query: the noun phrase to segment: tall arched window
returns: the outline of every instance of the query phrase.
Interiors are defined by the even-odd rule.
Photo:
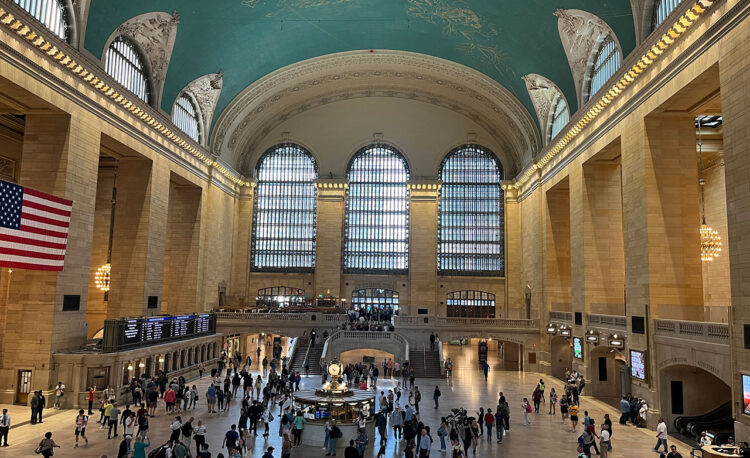
[[[448,317],[485,318],[495,318],[495,295],[489,292],[470,290],[464,290],[460,291],[455,291],[447,294],[446,299]]]
[[[621,64],[621,56],[617,44],[611,36],[607,36],[602,42],[596,56],[593,68],[591,72],[590,87],[588,97],[590,98],[600,90],[604,85],[614,74],[619,68]]]
[[[672,12],[682,0],[655,0],[654,5],[653,15],[652,22],[652,30],[656,29]]]
[[[67,9],[62,0],[15,0],[15,2],[42,23],[50,30],[60,38],[70,43],[70,23]]]
[[[548,140],[552,140],[562,129],[569,121],[569,109],[566,101],[562,94],[558,94],[556,100],[553,104],[553,108],[550,121],[550,132]]]
[[[346,215],[344,258],[344,272],[349,273],[374,273],[405,274],[408,268],[409,193],[407,183],[409,176],[408,166],[402,154],[390,146],[382,144],[375,144],[366,147],[357,152],[349,163],[347,175],[349,182]]]
[[[503,171],[501,164],[489,150],[477,145],[467,145],[454,150],[446,156],[440,168],[439,177],[443,182],[440,191],[438,241],[438,269],[440,274],[449,275],[504,275],[504,213],[502,185]]]
[[[395,290],[376,288],[368,288],[352,291],[352,307],[357,310],[373,311],[374,310],[384,311],[390,308],[396,315],[399,308],[399,293]]]
[[[202,138],[198,111],[190,97],[184,93],[176,100],[172,113],[172,119],[174,124],[196,142],[200,143]]]
[[[105,71],[117,81],[147,103],[150,103],[150,85],[143,57],[135,45],[126,38],[122,36],[118,36],[110,45],[105,56]]]
[[[293,144],[281,144],[269,150],[260,158],[256,173],[257,186],[255,192],[253,219],[252,260],[252,270],[257,271],[285,272],[290,271],[313,272],[315,264],[316,205],[316,190],[314,181],[318,176],[317,165],[311,154],[300,146]]]

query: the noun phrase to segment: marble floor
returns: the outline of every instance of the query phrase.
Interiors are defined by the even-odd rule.
[[[530,414],[532,425],[524,427],[520,404],[523,397],[529,397],[541,376],[537,373],[499,370],[500,364],[495,355],[490,354],[490,362],[493,368],[486,383],[476,363],[476,347],[447,346],[446,353],[456,361],[453,380],[417,379],[417,385],[423,393],[420,419],[436,431],[440,418],[456,407],[464,407],[472,413],[480,407],[495,409],[499,390],[503,391],[511,405],[511,431],[501,445],[481,437],[476,456],[485,457],[501,456],[510,457],[576,457],[577,437],[581,430],[579,425],[578,434],[573,432],[569,422],[565,425],[561,424],[560,416],[547,415],[547,406],[543,405],[540,414]],[[45,432],[52,431],[54,440],[62,447],[55,450],[55,457],[116,457],[121,436],[108,441],[105,432],[94,423],[99,414],[92,416],[88,445],[75,448],[74,423],[76,412],[71,409],[50,417],[42,424],[21,426],[11,429],[9,437],[10,447],[0,448],[0,456],[30,456]],[[615,423],[610,457],[619,458],[658,456],[652,451],[655,441],[653,431],[616,424],[618,416],[615,408],[583,395],[581,405],[600,424],[604,414],[608,412]],[[213,458],[219,453],[223,435],[239,417],[239,403],[234,403],[229,413],[207,414],[205,404],[205,391],[208,380],[195,381],[201,395],[200,406],[188,414],[182,413],[183,419],[191,415],[203,421],[208,430],[207,438]],[[281,447],[278,432],[278,416],[274,410],[275,419],[271,427],[272,434],[267,440],[260,436],[251,440],[248,456],[260,457],[268,446],[275,446],[274,456],[279,458]],[[169,435],[169,427],[172,417],[165,414],[161,402],[156,417],[150,420],[150,436],[152,447],[165,442]],[[386,457],[403,457],[403,445],[395,441],[390,427]],[[292,457],[325,456],[319,447],[302,447],[293,449]],[[302,388],[313,388],[320,385],[320,376],[303,377]],[[434,409],[431,395],[436,385],[441,389],[440,409]],[[548,391],[553,386],[559,391],[562,386],[560,382],[544,376]],[[377,445],[379,438],[370,438],[370,446],[364,456],[374,458],[373,444]],[[379,388],[386,389],[395,385],[396,379],[379,381]],[[683,456],[688,457],[690,448],[679,442],[674,442]],[[439,442],[433,445],[432,456],[450,456],[439,453]],[[408,397],[402,396],[402,405]]]

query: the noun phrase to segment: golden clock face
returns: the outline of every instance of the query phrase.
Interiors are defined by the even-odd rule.
[[[328,367],[328,372],[331,377],[337,377],[341,375],[342,371],[342,367],[340,363],[336,362],[332,362]]]

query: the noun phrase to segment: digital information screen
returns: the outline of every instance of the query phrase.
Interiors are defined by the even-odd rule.
[[[646,382],[646,369],[647,365],[645,352],[630,349],[630,355],[631,377],[638,380]]]
[[[581,360],[583,359],[582,346],[582,339],[579,337],[573,337],[573,354],[574,358]]]
[[[743,399],[743,414],[750,415],[750,375],[742,374]]]
[[[214,314],[201,314],[197,315],[163,316],[110,320],[106,320],[105,325],[103,343],[103,351],[112,352],[121,349],[149,346],[176,340],[186,339],[198,336],[215,333],[216,327],[216,319]]]

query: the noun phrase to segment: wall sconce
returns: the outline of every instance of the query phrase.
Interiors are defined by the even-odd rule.
[[[613,334],[609,336],[608,343],[610,347],[614,347],[619,349],[623,349],[624,347],[624,337],[618,334]]]
[[[559,328],[560,335],[565,337],[570,338],[572,334],[572,332],[571,328],[566,325],[561,325]]]
[[[549,323],[546,329],[548,334],[552,335],[556,335],[558,330],[557,325],[553,323]]]
[[[145,363],[141,362],[138,365],[139,368],[145,368]]]
[[[595,345],[598,345],[599,341],[599,334],[597,331],[593,330],[588,330],[585,334],[585,339],[586,341]]]
[[[127,370],[129,371],[133,371],[134,368],[132,364],[130,364],[127,366]]]
[[[165,360],[164,356],[160,356],[158,360],[159,363],[164,363],[165,361]]]

